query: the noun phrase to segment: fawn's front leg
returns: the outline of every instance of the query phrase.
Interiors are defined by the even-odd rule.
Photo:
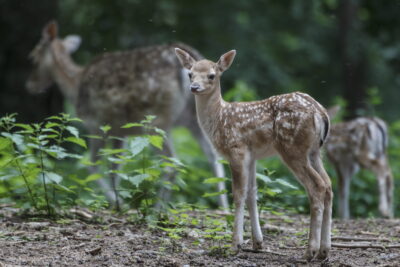
[[[238,252],[240,249],[243,242],[243,231],[244,209],[245,201],[247,196],[248,176],[248,157],[243,153],[238,152],[233,159],[230,159],[230,165],[232,176],[232,187],[233,197],[235,208],[235,214],[233,234],[233,251]]]

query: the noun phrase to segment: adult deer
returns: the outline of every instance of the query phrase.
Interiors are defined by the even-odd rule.
[[[379,186],[379,210],[382,216],[389,217],[393,217],[393,178],[387,154],[388,136],[387,127],[384,121],[376,117],[361,117],[345,122],[332,124],[331,133],[326,143],[326,149],[328,158],[333,165],[338,176],[339,212],[339,216],[344,219],[350,218],[349,200],[350,186],[351,178],[359,171],[360,167],[371,171],[376,175]],[[336,106],[327,110],[331,118],[337,113],[340,107]]]
[[[257,204],[257,188],[255,174],[256,160],[260,158],[278,154],[306,189],[310,202],[311,217],[308,248],[305,257],[310,260],[317,256],[322,259],[328,257],[331,244],[331,222],[332,192],[330,179],[323,166],[320,154],[320,148],[324,142],[329,132],[329,118],[324,108],[310,96],[299,92],[274,96],[261,101],[228,103],[221,98],[220,78],[222,73],[230,67],[236,54],[235,50],[230,51],[221,56],[217,63],[207,60],[196,61],[190,54],[177,47],[175,51],[183,67],[189,70],[189,76],[191,80],[190,88],[195,97],[197,116],[201,127],[208,136],[217,151],[229,161],[232,174],[233,195],[235,207],[235,216],[233,234],[233,250],[239,251],[243,241],[243,232],[244,206],[246,202],[250,215],[252,229],[253,249],[261,249],[263,238],[259,222]]]
[[[80,42],[80,36],[70,35],[61,40],[58,36],[58,28],[56,22],[51,22],[44,27],[40,41],[33,50],[30,55],[34,63],[35,67],[26,84],[29,91],[36,93],[46,90],[51,84],[56,83],[66,98],[75,105],[79,117],[84,118],[85,125],[90,134],[99,134],[99,127],[108,123],[112,128],[110,134],[116,136],[121,136],[141,134],[141,129],[137,127],[129,129],[120,129],[125,123],[139,121],[143,119],[145,115],[157,115],[153,125],[165,130],[168,134],[173,126],[180,125],[188,127],[196,138],[200,139],[200,144],[213,167],[215,175],[219,177],[224,177],[224,170],[207,138],[203,135],[198,125],[193,105],[186,104],[194,99],[185,89],[189,84],[189,79],[176,58],[174,52],[175,45],[186,49],[196,58],[201,58],[200,54],[195,50],[184,44],[163,45],[140,48],[131,51],[107,53],[99,55],[86,66],[78,66],[71,57],[71,53],[78,49]],[[100,139],[90,139],[91,161],[96,162],[99,158],[98,151],[104,145]],[[108,183],[104,179],[98,181],[110,200],[116,199]],[[175,155],[169,137],[164,146],[164,153],[169,156]],[[221,195],[219,200],[222,207],[228,207],[226,195]],[[220,182],[218,190],[223,190],[226,186]],[[117,140],[114,145],[120,146]]]

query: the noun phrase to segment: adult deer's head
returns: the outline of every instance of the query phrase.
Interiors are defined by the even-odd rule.
[[[43,29],[41,39],[31,52],[29,56],[33,63],[33,69],[26,83],[27,90],[32,93],[39,93],[43,92],[51,86],[54,82],[54,70],[57,66],[56,57],[68,56],[72,53],[77,50],[81,42],[81,38],[76,35],[69,35],[62,39],[58,38],[58,27],[56,21],[50,21]]]

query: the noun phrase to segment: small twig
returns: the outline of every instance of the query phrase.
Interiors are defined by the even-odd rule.
[[[289,256],[283,253],[277,252],[276,252],[268,250],[262,250],[246,249],[242,248],[241,250],[244,252],[259,253],[266,253],[275,255],[284,256]]]
[[[92,239],[91,238],[87,238],[83,237],[72,236],[71,239],[78,241],[92,241]]]
[[[351,241],[377,241],[386,242],[390,242],[391,240],[387,238],[382,238],[364,237],[358,237],[340,236],[336,236],[332,237],[332,240],[336,240]]]
[[[117,227],[123,224],[119,222],[117,223],[112,223],[108,225],[108,229],[109,228]]]
[[[375,233],[364,231],[360,231],[356,233],[359,234],[366,235],[379,236],[379,233]]]
[[[391,245],[386,245],[385,248],[400,248],[400,244],[393,244]]]
[[[93,219],[93,215],[85,211],[73,208],[71,208],[70,211],[72,213],[82,217],[89,220]]]
[[[118,219],[120,218],[110,216],[109,219],[109,221],[113,221],[119,223],[123,223],[121,224],[126,223],[126,221],[122,219]]]
[[[305,264],[309,264],[309,262],[307,260],[303,259],[294,259],[293,262],[298,263]]]
[[[13,202],[10,203],[1,203],[0,205],[0,209],[3,208],[13,207],[17,204]]]
[[[300,249],[304,249],[307,247],[303,246],[292,247],[284,246],[279,246],[280,249],[290,249],[295,250]]]
[[[93,256],[98,255],[101,251],[101,247],[96,247],[96,248],[86,251],[86,253],[91,254]]]
[[[375,248],[385,250],[388,246],[379,245],[375,244],[350,243],[332,243],[332,247],[341,248]]]
[[[298,232],[293,229],[285,227],[273,225],[271,224],[264,224],[262,228],[263,228],[268,231],[283,233],[284,232],[289,233],[293,233]]]
[[[80,244],[72,246],[71,245],[60,248],[63,250],[70,249],[78,249],[83,247],[87,244],[83,243],[80,243]]]
[[[24,231],[15,231],[17,232],[12,232],[4,233],[3,236],[18,236],[23,235],[28,233]]]

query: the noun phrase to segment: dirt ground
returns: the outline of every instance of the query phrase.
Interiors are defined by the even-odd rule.
[[[285,216],[265,215],[263,228],[264,236],[263,251],[258,253],[247,251],[235,255],[211,252],[211,241],[205,239],[189,229],[177,240],[172,240],[165,231],[148,227],[146,224],[133,224],[124,217],[100,213],[101,223],[88,220],[92,215],[67,219],[51,220],[36,218],[22,218],[16,215],[17,211],[11,208],[0,208],[0,266],[186,266],[346,266],[400,266],[400,220],[373,219],[341,221],[333,220],[333,246],[329,260],[307,263],[302,259],[307,239],[308,217],[296,215]],[[251,249],[248,224],[246,230],[246,249]]]

